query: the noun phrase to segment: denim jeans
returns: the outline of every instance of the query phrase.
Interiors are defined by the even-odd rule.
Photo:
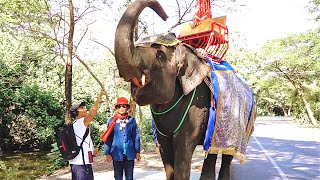
[[[123,172],[125,172],[125,174],[126,180],[133,180],[133,174],[134,164],[134,160],[128,160],[126,159],[128,158],[124,157],[123,161],[113,161],[114,171],[114,176],[115,180],[122,180],[123,178]]]
[[[92,165],[91,164],[83,165],[76,165],[70,164],[71,168],[72,176],[72,180],[94,180]]]

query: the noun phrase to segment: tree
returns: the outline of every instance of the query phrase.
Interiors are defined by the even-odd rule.
[[[74,14],[74,9],[72,0],[68,0],[69,4],[70,22],[68,41],[68,57],[66,63],[65,82],[65,92],[66,104],[66,108],[65,123],[67,124],[71,122],[71,118],[69,110],[71,107],[72,86],[72,69],[73,49],[73,37],[75,25]]]
[[[310,13],[315,14],[316,17],[315,18],[316,21],[319,21],[320,19],[320,10],[319,6],[320,4],[320,0],[311,0],[310,3],[311,1],[310,5],[309,10]]]
[[[263,47],[263,61],[262,63],[265,71],[272,72],[283,84],[290,83],[297,92],[303,103],[306,111],[308,115],[309,119],[313,125],[318,125],[318,120],[314,117],[314,112],[311,107],[310,102],[313,99],[308,99],[307,87],[313,84],[320,84],[317,80],[319,76],[320,64],[318,60],[320,56],[319,52],[320,42],[319,40],[320,36],[319,29],[311,32],[295,35],[290,36],[286,38],[276,40],[268,44]]]
[[[57,27],[58,31],[63,32],[60,37],[58,32],[54,38],[54,39],[57,44],[60,48],[60,56],[65,62],[65,94],[66,102],[65,100],[66,110],[65,123],[70,123],[70,114],[69,110],[71,106],[72,94],[72,67],[73,61],[72,61],[74,57],[82,63],[99,84],[104,91],[106,95],[106,99],[109,104],[111,104],[106,91],[103,85],[96,75],[91,71],[89,67],[81,57],[76,52],[80,44],[87,34],[89,27],[95,20],[86,19],[86,15],[87,16],[94,12],[98,10],[91,2],[87,1],[83,11],[81,11],[79,7],[74,7],[72,0],[68,0],[68,5],[65,5],[62,1],[55,5],[59,8],[62,9],[63,6],[67,6],[69,11],[69,15],[66,14],[66,11],[62,12],[52,9],[51,12],[56,12],[56,16],[59,17],[59,22],[65,25]],[[81,36],[74,40],[75,25],[79,25],[80,20],[84,22],[84,25],[79,29],[84,28],[84,31],[80,32]],[[68,50],[67,57],[65,60],[64,50],[66,46]],[[65,43],[65,37],[68,36],[67,43]],[[64,17],[69,17],[69,21]]]

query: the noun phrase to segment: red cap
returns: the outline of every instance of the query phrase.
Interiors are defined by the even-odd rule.
[[[124,97],[119,97],[117,100],[117,104],[116,102],[115,107],[119,105],[128,105],[130,108],[129,101]]]

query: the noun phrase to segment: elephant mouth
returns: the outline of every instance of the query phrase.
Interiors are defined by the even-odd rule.
[[[137,92],[148,84],[152,81],[151,77],[150,72],[149,70],[144,70],[142,71],[141,72],[141,77],[133,77],[131,80],[133,84],[137,87]]]

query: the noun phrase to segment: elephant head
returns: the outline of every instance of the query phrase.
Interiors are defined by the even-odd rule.
[[[147,7],[152,8],[164,21],[168,17],[159,3],[154,0],[136,0],[126,10],[118,24],[115,36],[115,56],[120,75],[122,77],[127,81],[131,82],[131,93],[134,99],[139,105],[156,104],[163,104],[170,101],[174,94],[177,77],[181,84],[183,92],[185,95],[192,91],[197,86],[201,83],[208,73],[211,68],[203,61],[202,61],[192,48],[187,45],[181,43],[171,34],[164,34],[157,36],[155,41],[151,41],[144,39],[142,43],[134,45],[133,38],[133,31],[139,16],[143,9]],[[161,43],[164,38],[167,43]]]

